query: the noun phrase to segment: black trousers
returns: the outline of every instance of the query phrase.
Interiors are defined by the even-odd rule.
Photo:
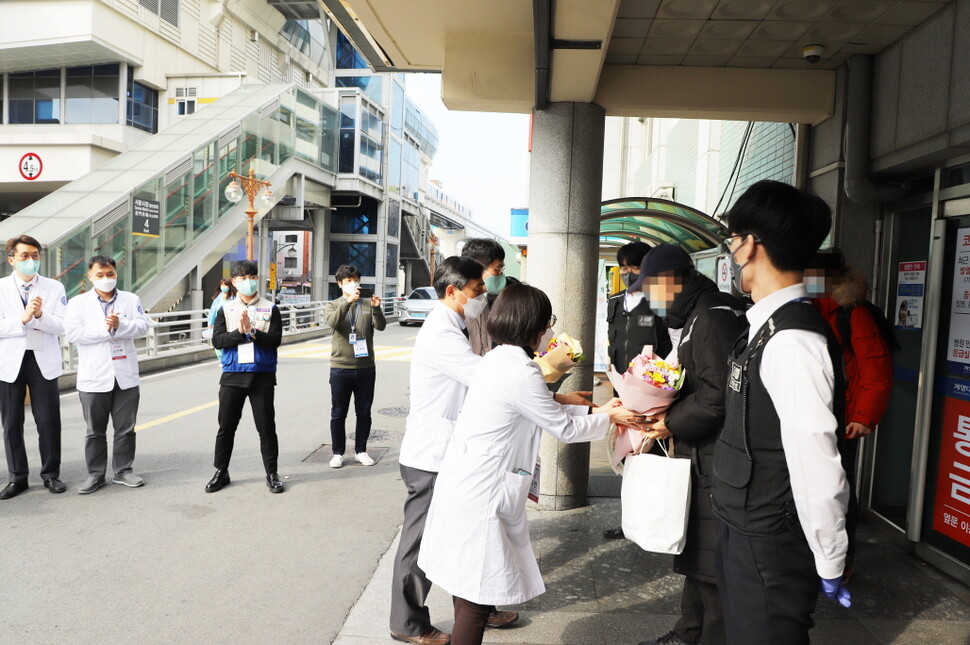
[[[673,631],[678,638],[688,643],[704,645],[723,645],[727,642],[724,624],[724,617],[717,585],[699,579],[688,574],[685,578],[681,601],[681,616],[676,623]]]
[[[838,437],[837,447],[840,453],[842,465],[848,480],[850,493],[846,516],[846,528],[848,543],[846,558],[846,567],[850,566],[854,558],[856,539],[856,531],[860,516],[860,511],[856,488],[856,468],[859,439],[846,439],[841,433]]]
[[[61,458],[61,425],[58,380],[44,378],[36,362],[33,351],[27,350],[24,356],[18,376],[13,383],[0,382],[0,422],[2,423],[9,482],[27,482],[29,470],[24,436],[25,398],[28,386],[30,391],[32,415],[37,427],[41,460],[41,475],[43,479],[58,478]]]
[[[353,369],[339,368],[330,368],[330,384],[332,404],[330,423],[333,455],[343,455],[346,448],[346,420],[349,410],[351,395],[353,395],[356,419],[355,448],[356,453],[366,452],[368,440],[372,424],[371,407],[373,402],[376,378],[376,368]]]
[[[808,645],[809,631],[814,624],[812,617],[819,593],[819,578],[815,569],[814,558],[801,530],[787,530],[781,534],[768,536],[752,536],[743,534],[719,520],[716,558],[717,582],[721,598],[728,643],[732,645]]]
[[[216,439],[214,463],[215,469],[228,470],[234,444],[234,438],[242,413],[245,400],[249,398],[255,425],[260,438],[260,449],[266,474],[278,472],[278,440],[276,431],[274,402],[275,386],[238,387],[222,385],[219,392],[219,428]]]

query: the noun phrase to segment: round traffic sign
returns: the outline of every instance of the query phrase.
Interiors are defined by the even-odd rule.
[[[22,156],[19,163],[19,172],[24,179],[29,181],[36,180],[40,175],[43,169],[43,164],[41,158],[35,153],[29,152]]]

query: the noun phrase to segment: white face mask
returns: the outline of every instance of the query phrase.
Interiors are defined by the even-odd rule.
[[[344,281],[341,285],[341,289],[344,294],[348,296],[353,295],[360,286],[360,282],[350,281]]]
[[[486,294],[483,294],[475,298],[469,298],[465,293],[461,292],[466,299],[466,302],[462,304],[463,308],[464,317],[468,319],[476,319],[482,314],[487,304]]]
[[[102,279],[92,280],[93,286],[99,291],[103,293],[109,293],[113,292],[117,283],[117,278],[100,278]]]

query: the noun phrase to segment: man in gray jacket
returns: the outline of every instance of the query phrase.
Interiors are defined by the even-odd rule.
[[[354,398],[356,420],[355,447],[355,460],[365,466],[372,466],[375,462],[365,451],[372,424],[371,409],[375,390],[376,374],[373,339],[374,330],[383,331],[387,325],[379,297],[372,294],[364,301],[361,296],[361,273],[354,265],[341,265],[334,276],[344,295],[326,304],[325,318],[332,331],[330,382],[332,404],[330,426],[333,454],[330,465],[333,469],[342,467],[346,441],[346,420],[352,394]]]

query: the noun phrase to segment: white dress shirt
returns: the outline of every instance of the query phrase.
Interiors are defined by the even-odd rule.
[[[764,347],[760,371],[760,377],[773,403],[780,422],[782,442],[787,461],[792,491],[800,524],[815,558],[816,569],[820,577],[830,579],[842,576],[848,542],[845,527],[845,517],[849,495],[849,489],[837,445],[836,433],[838,422],[832,411],[834,384],[833,367],[824,336],[804,330],[789,329],[777,332]],[[749,340],[780,307],[793,300],[808,297],[805,285],[800,283],[775,292],[756,303],[746,314],[750,325]]]
[[[645,298],[645,294],[641,291],[626,291],[624,298],[624,309],[627,313],[631,311]]]
[[[464,334],[465,325],[463,317],[439,301],[429,314],[415,340],[410,371],[410,409],[406,423],[406,431],[400,449],[399,464],[428,472],[438,472],[473,375],[482,358],[473,352],[469,341]]]

